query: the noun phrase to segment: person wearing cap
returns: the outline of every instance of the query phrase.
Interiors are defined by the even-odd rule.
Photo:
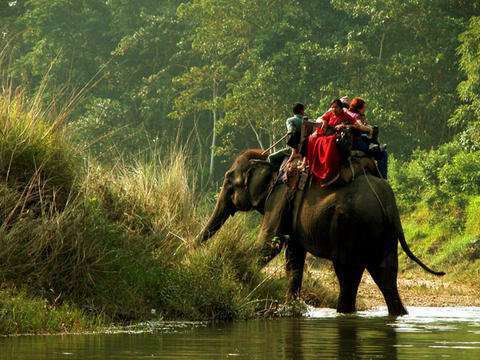
[[[268,156],[268,160],[274,169],[279,171],[285,159],[289,157],[289,161],[294,158],[299,156],[303,157],[301,167],[305,168],[305,161],[306,143],[305,139],[306,131],[304,125],[304,118],[305,106],[301,103],[295,103],[292,108],[293,116],[289,117],[286,121],[287,134],[286,138],[288,147],[273,153]],[[282,226],[284,214],[288,211],[289,200],[286,195],[276,204],[277,216],[269,222],[269,227],[273,233],[273,236],[269,246],[265,247],[261,254],[263,259],[269,259],[277,255],[288,241],[285,231],[284,226]],[[285,174],[285,169],[281,170]]]

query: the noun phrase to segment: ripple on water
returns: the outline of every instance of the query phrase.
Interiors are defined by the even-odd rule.
[[[407,322],[412,321],[429,323],[433,321],[452,322],[467,322],[476,324],[480,324],[480,307],[408,307],[409,314],[398,318],[397,321],[402,321]],[[305,316],[312,318],[330,318],[340,316],[346,316],[336,313],[335,309],[319,308],[309,307]],[[379,317],[388,317],[388,312],[386,307],[379,307],[370,310],[357,312],[355,315],[346,315],[349,316],[366,317],[370,318]]]
[[[396,332],[403,333],[413,333],[417,332],[428,333],[449,332],[456,331],[461,323],[462,327],[468,326],[473,329],[466,330],[469,333],[480,334],[480,307],[408,307],[409,314],[387,322],[386,325],[394,328]],[[318,309],[310,307],[307,312],[307,317],[312,318],[323,318],[325,319],[346,316],[360,318],[384,318],[388,319],[388,312],[386,307],[380,307],[365,311],[360,311],[353,315],[344,315],[338,314],[332,309]],[[449,345],[448,347],[454,348]]]

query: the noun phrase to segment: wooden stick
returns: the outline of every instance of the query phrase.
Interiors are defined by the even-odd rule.
[[[268,148],[262,152],[262,155],[265,155],[267,153],[279,143],[285,139],[289,134],[290,136],[290,133],[286,133],[285,135],[274,143]]]

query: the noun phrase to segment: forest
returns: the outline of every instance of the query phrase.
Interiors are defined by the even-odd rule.
[[[195,161],[218,178],[234,153],[249,147],[266,147],[285,132],[284,123],[293,103],[299,101],[307,104],[307,114],[315,118],[324,112],[333,98],[341,96],[361,96],[367,100],[369,120],[381,128],[382,137],[395,157],[407,160],[415,149],[432,149],[457,138],[465,150],[475,150],[478,126],[478,66],[475,61],[478,53],[479,7],[477,1],[369,1],[327,0],[315,1],[134,1],[113,0],[107,1],[30,0],[26,1],[4,1],[1,10],[4,53],[8,53],[2,70],[15,87],[20,86],[33,93],[43,85],[46,89],[42,94],[44,102],[63,108],[78,98],[68,122],[78,130],[78,139],[91,145],[89,149],[105,155],[108,150],[123,154],[137,154],[150,145],[166,146],[167,140],[189,142]]]
[[[285,122],[295,101],[306,104],[306,115],[315,119],[326,111],[333,98],[361,96],[367,103],[367,120],[380,127],[380,140],[388,145],[390,180],[402,212],[407,238],[414,250],[435,265],[448,266],[453,280],[469,281],[480,269],[480,0],[136,0],[5,0],[0,2],[0,129],[0,168],[2,201],[0,235],[0,293],[4,294],[0,307],[8,315],[26,301],[24,320],[32,316],[59,316],[59,321],[38,320],[38,328],[56,331],[83,328],[110,321],[144,319],[154,307],[162,309],[162,316],[189,318],[231,318],[252,316],[279,299],[284,283],[260,274],[247,256],[240,265],[233,261],[252,250],[247,245],[255,239],[257,221],[248,215],[227,226],[216,243],[198,253],[192,243],[213,203],[224,173],[237,154],[247,148],[267,148],[286,133]],[[0,326],[0,333],[37,331],[37,327],[13,318],[8,325]],[[219,281],[209,290],[203,285],[214,275]],[[241,245],[227,234],[240,234],[245,241]],[[52,314],[39,315],[45,301]],[[189,299],[184,293],[193,288],[196,295]],[[316,301],[326,293],[312,294],[308,295]],[[107,274],[114,274],[123,280],[119,282]]]

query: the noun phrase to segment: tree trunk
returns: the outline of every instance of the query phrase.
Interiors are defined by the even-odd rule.
[[[195,111],[193,115],[193,117],[194,129],[198,145],[199,151],[198,149],[199,155],[199,163],[202,164],[203,162],[203,145],[200,134],[198,128],[197,112]]]
[[[264,149],[264,146],[259,133],[256,130],[254,126],[250,120],[251,119],[246,120],[248,121],[249,125],[254,133],[254,134],[259,145],[262,150]]]
[[[212,136],[211,149],[210,158],[209,175],[210,179],[213,175],[214,169],[214,162],[215,158],[214,155],[216,144],[216,134],[217,112],[217,107],[216,105],[218,88],[217,90],[217,83],[215,79],[213,81],[213,93],[212,91],[213,100],[212,121],[213,119],[212,130]]]
[[[380,47],[379,52],[378,59],[379,63],[382,59],[383,53],[383,48],[385,37],[385,31],[382,35],[380,43]]]

